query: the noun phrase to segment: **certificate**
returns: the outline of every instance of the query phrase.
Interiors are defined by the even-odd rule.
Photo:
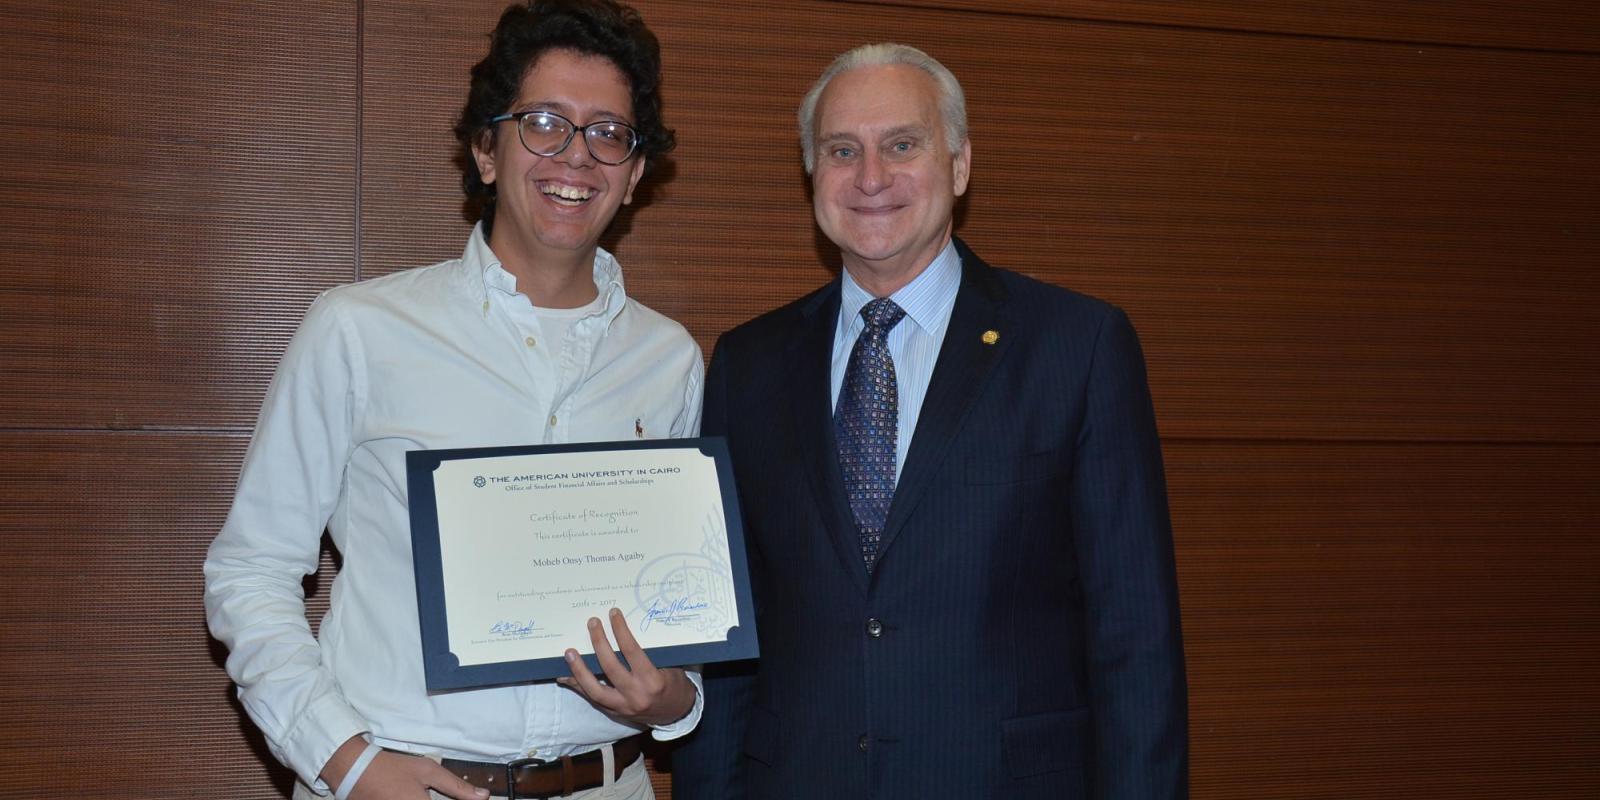
[[[609,608],[621,608],[630,629],[656,666],[675,666],[756,657],[757,649],[743,536],[726,443],[718,438],[566,445],[411,451],[407,456],[412,541],[426,685],[432,691],[542,680],[571,674],[562,654],[570,647],[584,654],[592,648],[585,623],[592,616],[607,622]],[[592,653],[583,656],[591,670],[600,671]]]

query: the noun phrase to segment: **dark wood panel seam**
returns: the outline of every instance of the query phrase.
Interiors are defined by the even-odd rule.
[[[1547,440],[1503,438],[1399,437],[1359,437],[1305,436],[1297,437],[1237,435],[1227,436],[1177,434],[1163,434],[1160,441],[1170,444],[1223,444],[1396,446],[1401,445],[1425,446],[1446,445],[1456,446],[1565,448],[1578,449],[1600,447],[1600,439]],[[0,426],[0,436],[8,434],[64,434],[209,435],[229,437],[250,437],[255,426],[215,427],[160,425],[147,425],[136,427],[56,427]]]
[[[18,427],[0,426],[0,436],[11,434],[66,434],[149,435],[153,436],[170,435],[195,435],[237,438],[248,438],[253,434],[254,426],[227,428],[208,427],[158,426],[157,425],[134,427]]]
[[[1248,36],[1325,41],[1365,42],[1410,47],[1425,47],[1457,50],[1600,57],[1600,51],[1569,48],[1545,48],[1526,46],[1472,44],[1448,41],[1399,39],[1379,37],[1345,36],[1274,30],[1125,20],[989,8],[983,9],[957,9],[903,2],[882,2],[878,0],[820,0],[826,4],[910,8],[954,14],[966,14],[1001,17],[1069,22],[1108,27],[1220,33]]]
[[[1182,434],[1164,435],[1160,439],[1165,444],[1247,444],[1294,445],[1418,446],[1517,447],[1556,449],[1580,449],[1600,447],[1600,439],[1547,440],[1506,438],[1396,437],[1326,437],[1224,436],[1190,435]]]
[[[355,135],[353,213],[353,268],[354,280],[358,282],[363,278],[362,222],[364,154],[364,124],[366,108],[364,98],[364,67],[365,1],[357,0],[355,12]]]

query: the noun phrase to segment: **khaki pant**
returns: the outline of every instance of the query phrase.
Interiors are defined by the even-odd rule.
[[[640,757],[632,764],[627,767],[611,786],[579,791],[566,797],[572,800],[654,800],[655,796],[645,766],[644,758]],[[327,800],[313,793],[308,787],[297,782],[293,796],[294,800]],[[447,796],[434,792],[430,792],[431,800],[449,800]]]

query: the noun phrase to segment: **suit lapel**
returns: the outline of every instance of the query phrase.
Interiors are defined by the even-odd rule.
[[[992,366],[1002,357],[1017,331],[1002,312],[1006,292],[993,271],[958,239],[956,243],[962,262],[962,281],[949,323],[887,519],[879,557],[883,559],[948,455],[949,447],[963,425],[972,403],[985,384]],[[991,344],[984,334],[992,330],[999,335]]]
[[[789,397],[802,462],[827,529],[826,534],[841,562],[841,566],[864,596],[867,588],[867,578],[861,555],[860,537],[850,510],[838,461],[832,421],[831,386],[831,361],[840,300],[839,283],[835,282],[802,308],[801,317],[788,347]]]

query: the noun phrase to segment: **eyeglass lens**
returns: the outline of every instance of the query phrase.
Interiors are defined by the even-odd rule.
[[[557,115],[540,113],[525,116],[521,118],[520,135],[524,144],[534,153],[544,156],[554,156],[566,148],[576,128],[572,123]],[[604,163],[620,164],[630,156],[636,144],[636,133],[625,124],[610,122],[596,122],[584,127],[584,136],[591,156]]]

